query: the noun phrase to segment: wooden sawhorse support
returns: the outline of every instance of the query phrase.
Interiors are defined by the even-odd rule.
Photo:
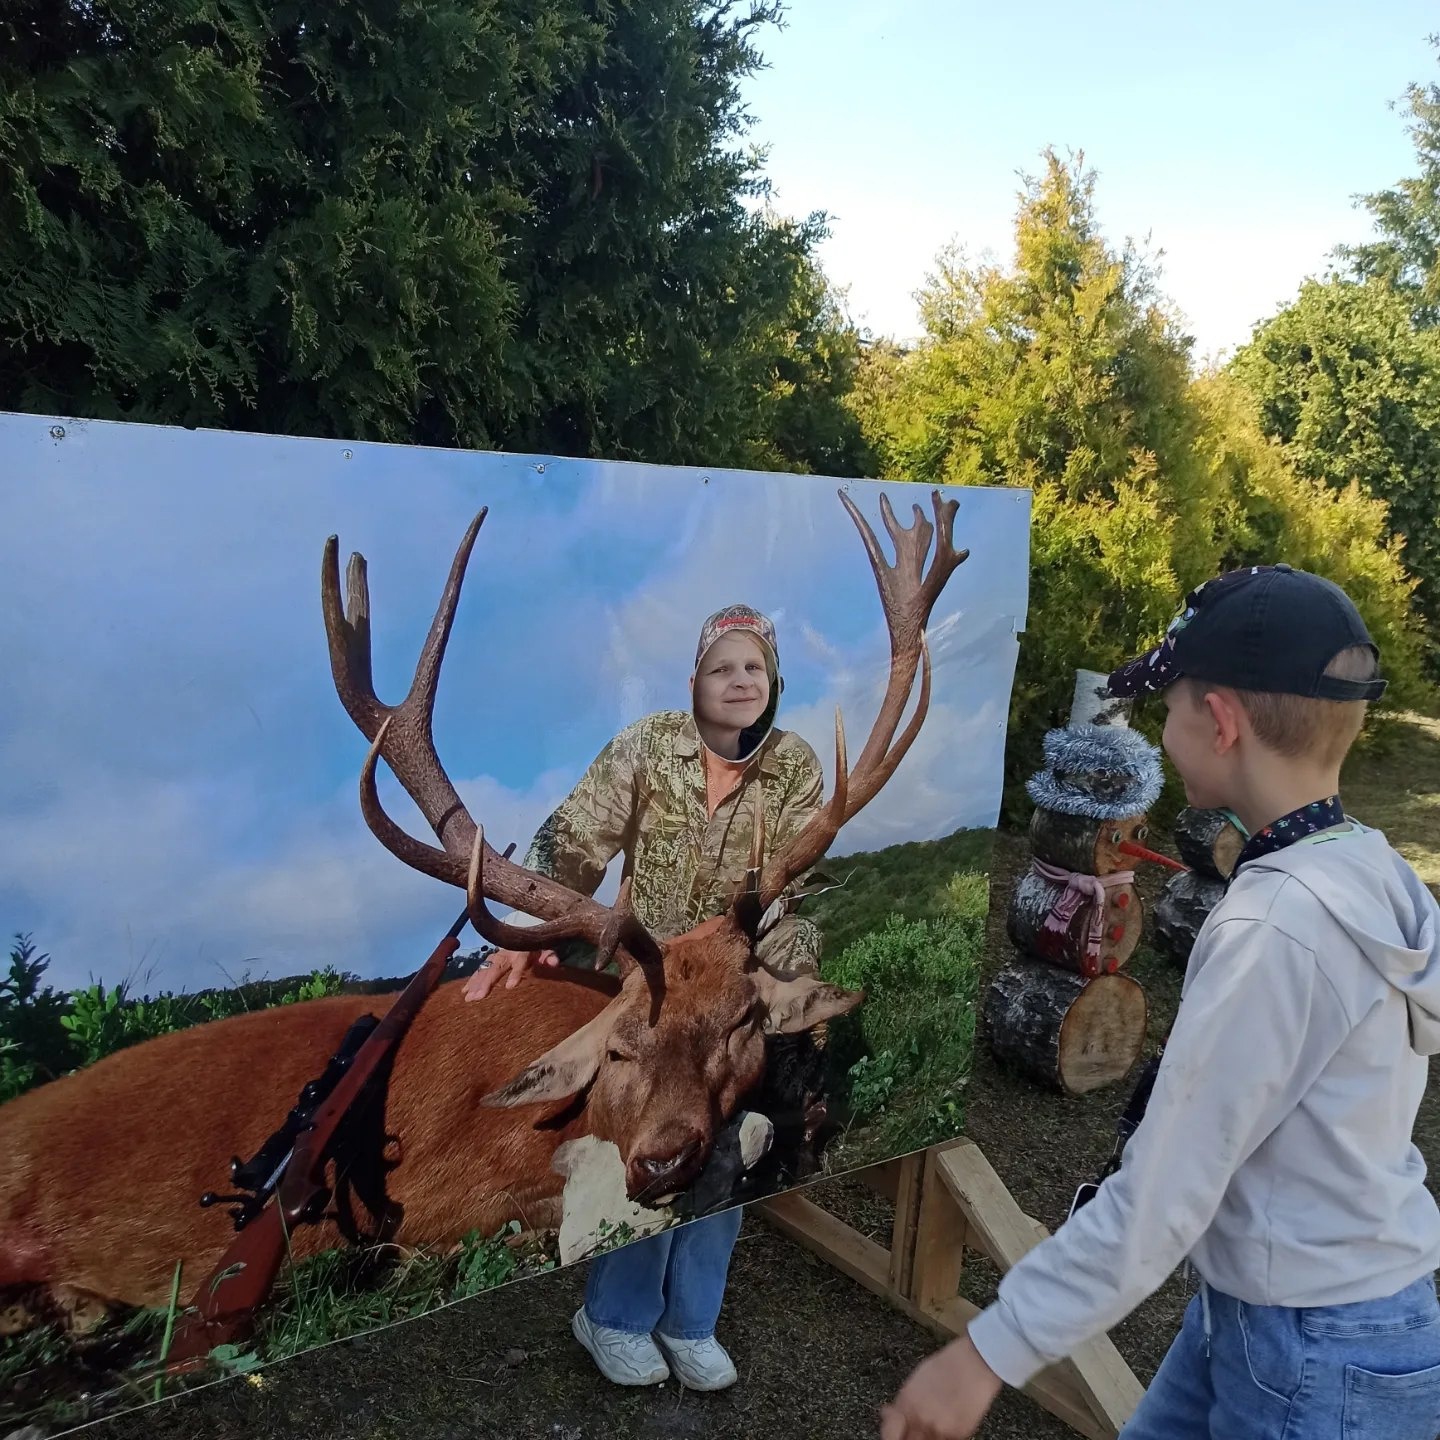
[[[776,1228],[892,1304],[904,1314],[947,1339],[960,1334],[979,1309],[957,1294],[967,1248],[987,1256],[1004,1272],[1050,1232],[1023,1212],[974,1142],[960,1138],[850,1175],[894,1201],[894,1219],[890,1249],[869,1239],[795,1190],[766,1200],[756,1208]],[[1107,1336],[1100,1336],[1067,1360],[1045,1370],[1026,1387],[1024,1392],[1076,1432],[1093,1440],[1113,1440],[1140,1400],[1143,1388]]]

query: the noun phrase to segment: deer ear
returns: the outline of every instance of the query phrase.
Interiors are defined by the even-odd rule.
[[[794,1034],[850,1012],[864,1002],[864,990],[847,990],[807,975],[780,981],[762,968],[753,975],[767,1009],[765,1032],[775,1034]]]
[[[572,1096],[590,1084],[594,1079],[604,1054],[613,1019],[607,1009],[523,1069],[502,1087],[482,1097],[480,1104],[488,1108],[501,1108],[562,1100]]]

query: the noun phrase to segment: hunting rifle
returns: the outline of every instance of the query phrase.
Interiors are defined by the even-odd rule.
[[[253,1193],[245,1196],[221,1196],[209,1191],[199,1202],[204,1206],[237,1201],[232,1215],[238,1235],[182,1314],[165,1358],[166,1373],[175,1374],[199,1368],[216,1346],[241,1342],[253,1333],[254,1313],[268,1298],[288,1249],[289,1232],[298,1224],[321,1222],[333,1193],[324,1178],[337,1130],[379,1066],[397,1048],[413,1018],[438,983],[469,919],[468,906],[381,1020],[370,1028],[353,1055],[346,1055],[355,1038],[354,1027],[322,1078],[307,1085],[289,1119],[246,1166],[232,1160],[232,1179]]]

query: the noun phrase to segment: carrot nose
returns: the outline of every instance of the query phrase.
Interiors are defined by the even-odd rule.
[[[1188,872],[1189,868],[1181,863],[1135,842],[1126,840],[1120,843],[1117,848],[1126,855],[1161,865],[1180,872]]]

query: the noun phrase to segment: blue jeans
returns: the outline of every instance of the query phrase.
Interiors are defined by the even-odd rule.
[[[590,1262],[584,1305],[594,1325],[637,1334],[648,1334],[656,1330],[675,1340],[697,1340],[712,1336],[722,1303],[730,1261],[743,1219],[743,1207],[736,1206],[600,1255]]]
[[[1433,1276],[1427,1276],[1391,1296],[1373,1301],[1308,1309],[1250,1306],[1204,1286],[1187,1308],[1181,1330],[1131,1420],[1121,1430],[1121,1440],[1435,1440],[1440,1433],[1440,1310]]]

